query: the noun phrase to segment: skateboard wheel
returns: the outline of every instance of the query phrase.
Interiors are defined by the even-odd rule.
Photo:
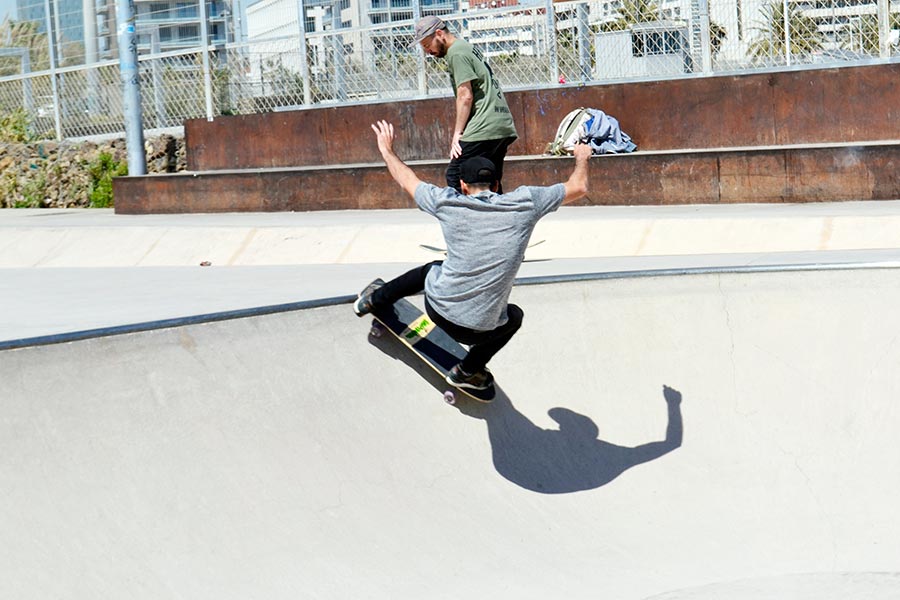
[[[381,337],[385,329],[383,325],[376,320],[373,319],[370,330],[370,334],[374,337]]]
[[[444,392],[443,397],[445,402],[449,404],[453,405],[456,403],[456,399],[455,395],[451,390],[450,392],[449,390]]]

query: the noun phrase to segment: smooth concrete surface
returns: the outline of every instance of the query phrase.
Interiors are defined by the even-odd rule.
[[[433,218],[417,210],[389,210],[289,213],[146,215],[116,215],[110,210],[0,210],[0,268],[175,266],[196,266],[208,260],[214,266],[243,266],[321,264],[417,263],[436,259],[438,255],[420,246],[443,247],[439,225]],[[900,248],[900,200],[877,202],[848,202],[815,204],[610,207],[564,207],[539,222],[531,242],[542,242],[528,252],[529,259],[547,259],[871,249]]]
[[[390,279],[421,263],[371,263],[365,264],[210,267],[181,267],[35,268],[0,269],[0,347],[36,343],[34,339],[164,320],[355,295],[364,284],[378,277]],[[535,278],[577,275],[626,276],[677,271],[716,270],[761,270],[769,268],[806,269],[822,265],[871,265],[900,267],[900,249],[876,250],[766,253],[741,253],[695,256],[647,256],[609,258],[527,259],[519,271],[520,283]]]
[[[441,258],[441,254],[421,246],[442,247],[441,231],[433,218],[414,210],[198,215],[117,216],[110,210],[21,210],[0,210],[0,342],[271,305],[354,294],[375,276],[391,277],[415,265]],[[564,207],[538,223],[520,277],[649,270],[836,263],[896,263],[900,249],[900,201],[785,205],[671,206],[637,207]]]
[[[389,339],[368,338],[369,319],[356,319],[348,304],[1,352],[0,485],[0,598],[67,599],[530,598],[807,600],[890,599],[900,597],[900,454],[895,449],[900,423],[900,268],[607,279],[515,287],[512,299],[526,311],[523,329],[491,363],[501,391],[493,405],[442,403],[441,384],[415,370],[407,351]]]

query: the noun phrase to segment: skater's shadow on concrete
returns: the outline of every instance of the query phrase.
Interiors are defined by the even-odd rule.
[[[548,410],[549,416],[560,425],[558,429],[544,429],[537,426],[515,408],[506,394],[499,391],[496,400],[490,405],[459,404],[460,411],[469,416],[484,420],[487,424],[492,450],[494,466],[501,475],[519,486],[537,492],[549,494],[568,493],[593,489],[606,485],[631,467],[657,459],[678,448],[682,443],[683,425],[680,408],[681,394],[672,388],[664,386],[663,391],[668,421],[663,439],[632,447],[616,445],[598,438],[599,428],[590,418],[566,408],[559,407]]]
[[[656,459],[678,448],[682,444],[683,428],[680,392],[668,386],[663,387],[662,394],[667,412],[668,420],[663,439],[631,447],[617,445],[598,439],[599,428],[590,418],[565,408],[552,408],[547,414],[560,425],[558,429],[542,429],[517,410],[499,385],[496,399],[489,405],[462,398],[456,404],[464,415],[486,421],[492,452],[493,464],[500,475],[523,488],[545,494],[569,493],[594,489],[607,484],[630,468]],[[391,335],[378,338],[370,337],[370,342],[386,354],[405,363],[441,393],[448,387],[439,376]]]

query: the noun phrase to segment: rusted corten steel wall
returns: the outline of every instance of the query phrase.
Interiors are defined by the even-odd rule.
[[[587,205],[631,205],[806,202],[857,200],[886,200],[900,198],[900,144],[812,148],[692,152],[642,153],[592,158],[590,168],[590,195],[579,203]],[[412,200],[395,184],[383,164],[336,169],[298,168],[215,172],[118,178],[113,180],[116,213],[124,214],[207,212],[291,211],[414,207]],[[525,184],[549,184],[567,179],[574,164],[571,157],[511,158],[505,163],[504,184],[506,190]],[[445,165],[444,161],[415,165],[414,170],[423,180],[443,185]]]
[[[581,106],[601,109],[618,119],[623,130],[631,136],[642,150],[696,149],[813,143],[859,142],[900,139],[900,63],[867,66],[669,80],[665,81],[508,92],[508,97],[520,138],[510,149],[510,155],[541,155],[565,113]],[[185,130],[189,171],[367,163],[380,159],[368,124],[384,118],[398,126],[397,153],[406,160],[438,160],[448,156],[453,98],[443,98],[291,111],[186,121]]]

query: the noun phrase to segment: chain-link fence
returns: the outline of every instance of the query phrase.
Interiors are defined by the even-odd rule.
[[[344,0],[265,0],[243,11],[230,4],[208,0],[205,9],[194,1],[142,0],[136,4],[144,125],[148,129],[178,126],[187,118],[253,113],[305,106],[408,99],[452,94],[444,60],[428,57],[412,43],[413,22],[422,14],[441,14],[453,32],[474,45],[485,56],[504,89],[671,78],[815,65],[855,64],[900,56],[900,2],[855,0],[598,0],[505,5],[516,0],[495,0],[459,13],[458,4],[403,0]],[[123,104],[116,45],[109,33],[115,12],[99,10],[98,44],[69,41],[54,28],[55,18],[4,22],[0,29],[0,112],[24,109],[35,135],[62,138],[123,132]],[[206,14],[209,23],[198,27],[198,15]],[[204,32],[209,44],[199,43]]]

